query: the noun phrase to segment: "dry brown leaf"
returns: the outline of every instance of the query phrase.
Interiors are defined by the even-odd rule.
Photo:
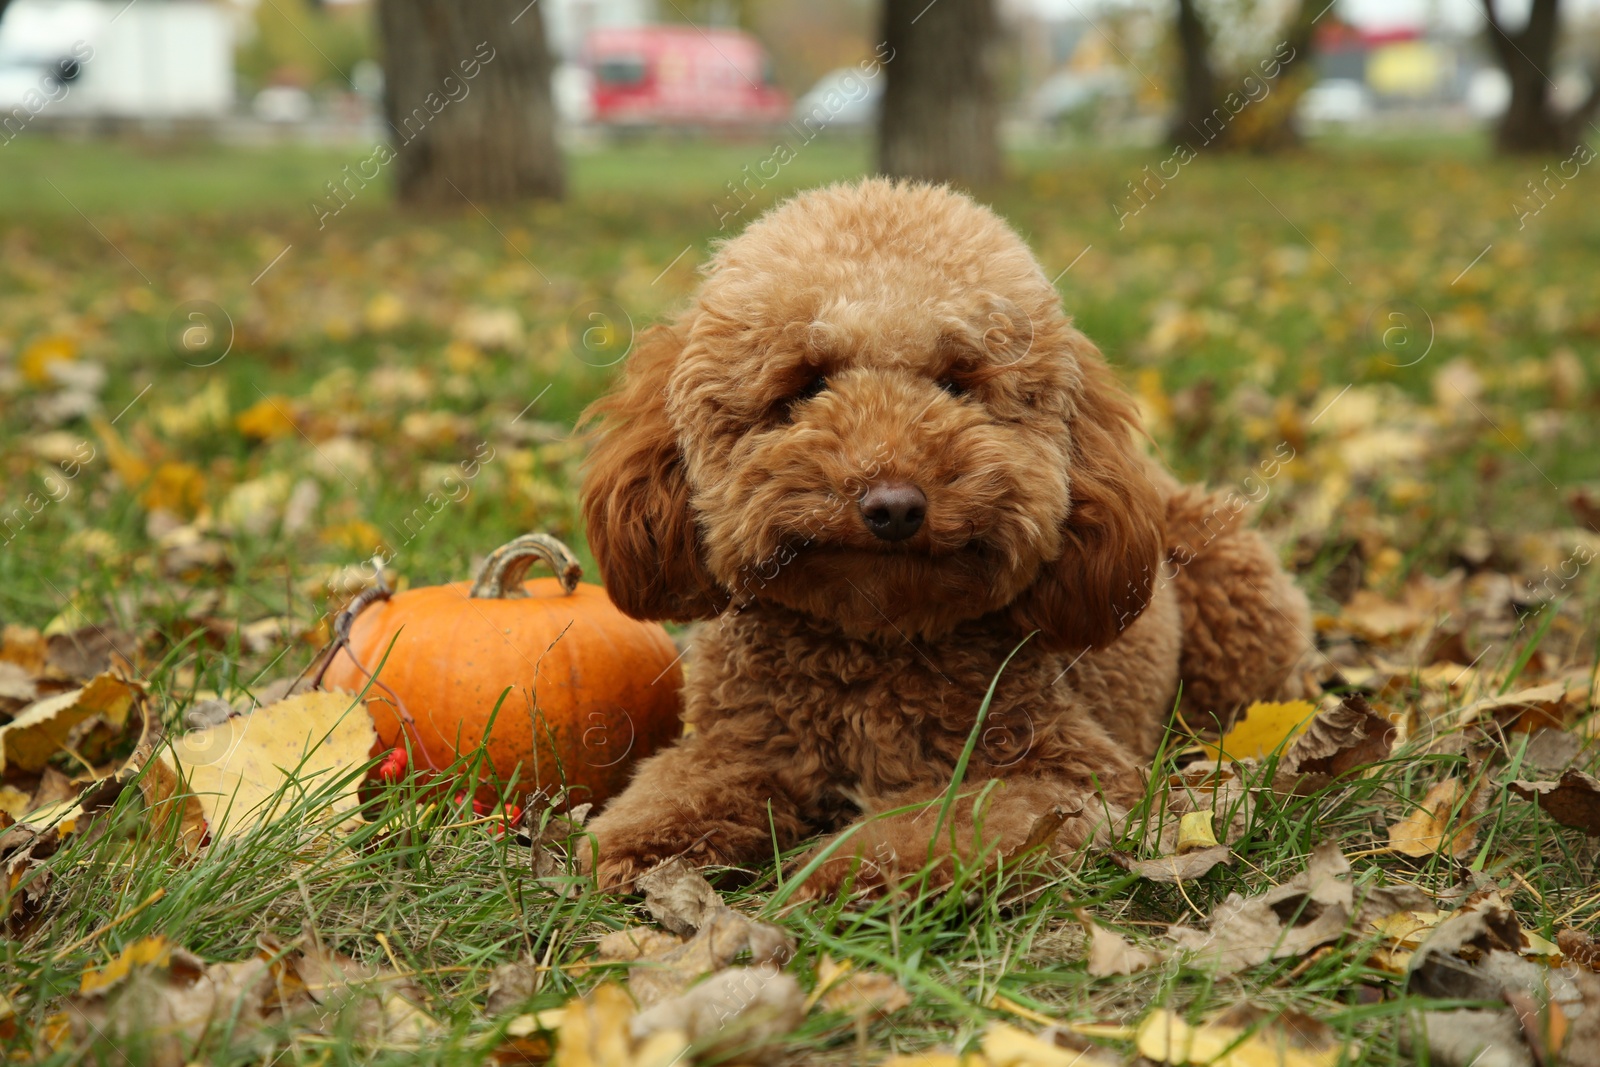
[[[20,665],[0,659],[0,716],[9,719],[22,708],[38,699],[38,687],[33,677]]]
[[[61,834],[56,826],[40,829],[24,824],[16,824],[0,830],[0,876],[5,882],[0,888],[0,899],[6,903],[6,913],[0,916],[0,924],[15,935],[37,917],[48,894],[50,875],[41,865],[60,848]],[[0,816],[0,825],[4,825],[10,816]]]
[[[1274,781],[1274,788],[1281,792],[1309,793],[1325,787],[1330,782],[1355,770],[1388,758],[1399,730],[1394,724],[1374,711],[1362,695],[1352,694],[1336,705],[1318,712],[1305,729],[1289,746],[1279,764]]]
[[[1338,620],[1344,628],[1366,641],[1380,645],[1392,645],[1400,643],[1415,635],[1428,622],[1428,612],[1414,604],[1391,601],[1370,590],[1358,590],[1344,606]]]
[[[1565,1067],[1600,1067],[1600,977],[1581,971],[1575,974],[1574,981],[1578,989],[1582,1007],[1581,1012],[1573,1011],[1574,1016],[1560,1048]]]
[[[297,793],[320,789],[367,760],[376,742],[376,732],[364,707],[349,694],[338,692],[308,692],[173,739],[160,758],[171,759],[187,791],[197,799],[213,839],[237,836],[276,817],[295,802]],[[360,781],[350,780],[333,798],[328,809],[335,815],[357,805]]]
[[[539,986],[539,974],[538,967],[531,958],[525,957],[518,960],[497,965],[491,974],[486,1000],[486,1013],[491,1016],[505,1015],[517,1010],[535,995]]]
[[[68,1017],[72,1040],[81,1047],[95,1041],[105,1041],[118,1054],[123,1046],[137,1048],[157,1067],[180,1067],[194,1059],[197,1046],[207,1032],[228,1024],[234,1048],[252,1049],[258,1056],[267,1052],[271,1043],[256,1040],[264,1017],[264,1003],[274,990],[269,965],[259,957],[235,963],[209,964],[156,935],[132,942],[106,965],[84,972],[78,993],[69,999]]]
[[[1541,1003],[1528,993],[1508,989],[1503,994],[1505,1001],[1511,1008],[1522,1031],[1522,1036],[1539,1067],[1555,1067],[1569,1028],[1566,1015],[1559,1003],[1552,1001]]]
[[[139,641],[133,636],[110,625],[90,625],[76,630],[49,634],[46,640],[45,664],[43,674],[46,679],[82,683],[109,671],[124,677],[133,672],[133,663],[138,657]]]
[[[1570,928],[1558,931],[1556,942],[1561,953],[1566,960],[1596,971],[1600,971],[1600,946],[1588,932]]]
[[[1249,899],[1232,893],[1213,912],[1206,932],[1183,926],[1171,926],[1168,934],[1179,946],[1195,953],[1195,962],[1227,975],[1270,959],[1302,955],[1339,938],[1352,929],[1365,927],[1378,917],[1409,909],[1420,909],[1427,902],[1420,892],[1401,887],[1371,888],[1357,901],[1350,878],[1350,865],[1332,842],[1319,846],[1310,857],[1306,871],[1282,885]]]
[[[1508,783],[1508,788],[1522,798],[1535,801],[1554,820],[1563,825],[1576,828],[1591,836],[1600,836],[1600,780],[1575,769],[1567,769],[1558,781],[1533,781],[1519,780]]]
[[[819,957],[816,968],[816,983],[811,999],[812,1003],[820,1003],[825,1010],[857,1015],[875,1013],[890,1014],[910,1005],[911,998],[904,988],[891,976],[875,970],[859,970],[849,961],[836,962],[825,952]]]
[[[634,1042],[645,1044],[664,1035],[687,1038],[701,1056],[714,1060],[735,1055],[758,1056],[765,1046],[796,1028],[805,1016],[805,997],[794,978],[774,965],[762,967],[732,967],[717,973],[679,995],[650,1005],[632,1018],[629,1029]]]
[[[1478,817],[1487,801],[1482,784],[1468,792],[1466,782],[1453,778],[1433,785],[1416,809],[1402,820],[1389,826],[1389,847],[1392,851],[1416,858],[1424,858],[1436,854],[1443,854],[1455,859],[1462,859],[1470,852],[1476,842]]]
[[[691,936],[704,925],[707,917],[725,906],[714,888],[683,857],[675,857],[638,876],[635,887],[645,897],[645,907],[663,927],[675,934]]]
[[[1533,943],[1535,937],[1521,927],[1514,912],[1497,890],[1475,893],[1435,926],[1413,955],[1407,979],[1408,992],[1444,999],[1485,1000],[1501,999],[1508,991],[1576,1003],[1579,995],[1571,980],[1551,968],[1527,960],[1522,956],[1542,950]]]
[[[20,668],[30,677],[37,678],[46,672],[49,655],[48,642],[37,629],[9,623],[0,628],[0,661],[14,664]]]
[[[692,937],[645,928],[628,928],[607,934],[598,944],[599,959],[630,962],[629,989],[639,1004],[646,1007],[682,993],[700,976],[724,969],[748,952],[752,966],[780,968],[794,953],[793,939],[778,927],[751,919],[727,907],[708,882],[679,858],[639,877],[638,886],[647,893],[646,906]]]
[[[339,1019],[342,1028],[352,1028],[357,1042],[364,1045],[416,1045],[436,1033],[440,1025],[423,1009],[424,995],[414,981],[387,968],[371,966],[325,948],[314,935],[306,935],[282,959],[279,968],[292,974],[323,1020]],[[324,1024],[325,1032],[336,1029]]]
[[[1172,883],[1184,880],[1191,880],[1203,876],[1219,864],[1233,862],[1234,856],[1225,844],[1180,855],[1168,855],[1142,860],[1135,859],[1123,853],[1111,853],[1112,860],[1127,870],[1155,882]]]
[[[1012,858],[1024,857],[1040,849],[1044,849],[1047,856],[1052,850],[1054,841],[1060,830],[1070,816],[1081,812],[1081,804],[1077,811],[1069,811],[1059,805],[1035,819],[1023,843],[1010,853]]]
[[[1090,937],[1087,964],[1087,974],[1096,977],[1133,974],[1158,964],[1164,958],[1159,953],[1136,947],[1121,936],[1093,922],[1089,924]]]
[[[1558,681],[1507,694],[1488,697],[1468,705],[1459,711],[1457,721],[1462,725],[1473,723],[1491,723],[1501,731],[1530,733],[1541,728],[1563,730],[1571,726],[1579,709],[1579,701],[1574,699],[1576,695],[1565,682]]]
[[[1585,739],[1571,732],[1542,728],[1531,733],[1523,753],[1522,766],[1526,769],[1548,773],[1558,773],[1565,770],[1577,760],[1585,746]]]
[[[1428,1062],[1444,1067],[1535,1067],[1532,1055],[1522,1041],[1520,1028],[1514,1015],[1508,1011],[1461,1010],[1444,1012],[1423,1012],[1417,1018],[1416,1029],[1421,1031],[1410,1038],[1413,1046],[1419,1041],[1427,1047]]]

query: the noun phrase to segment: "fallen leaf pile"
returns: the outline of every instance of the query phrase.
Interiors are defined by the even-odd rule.
[[[808,999],[793,976],[783,969],[795,953],[794,940],[777,926],[751,919],[728,907],[703,877],[678,858],[644,874],[637,879],[647,910],[663,928],[627,927],[600,939],[596,959],[626,966],[627,989],[608,981],[562,1009],[519,1018],[512,1027],[524,1035],[538,1029],[555,1033],[555,1063],[564,1067],[638,1067],[675,1062],[690,1051],[702,1057],[759,1056],[774,1040],[792,1031],[813,1008],[856,1015],[888,1015],[910,1004],[908,995],[891,976],[822,958],[818,963],[815,993]],[[532,985],[508,974],[501,980],[528,989]]]
[[[360,964],[326,948],[309,934],[287,947],[263,936],[253,957],[239,962],[210,963],[159,936],[137,939],[105,965],[83,972],[77,993],[68,998],[46,1028],[62,1047],[94,1037],[121,1048],[141,1051],[147,1062],[162,1067],[183,1067],[204,1037],[219,1030],[227,1031],[231,1049],[260,1056],[275,1046],[278,1034],[287,1028],[306,1035],[341,1035],[371,1048],[412,1048],[438,1032],[439,1024],[426,1012],[421,992],[405,975]]]

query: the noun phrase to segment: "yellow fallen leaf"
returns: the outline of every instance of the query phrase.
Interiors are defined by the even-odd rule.
[[[126,487],[137,487],[143,485],[149,476],[151,468],[149,462],[137,451],[124,443],[116,429],[101,415],[93,414],[89,416],[90,424],[100,439],[109,465]]]
[[[1452,778],[1432,786],[1418,807],[1403,820],[1389,827],[1389,847],[1391,851],[1418,858],[1442,853],[1458,860],[1470,851],[1476,838],[1477,820],[1474,808],[1479,791],[1475,790],[1463,803],[1466,787],[1462,780]],[[1461,807],[1461,818],[1452,831],[1457,806]]]
[[[30,794],[10,785],[0,785],[0,811],[10,816],[13,820],[20,821],[31,805],[32,798]]]
[[[140,502],[147,511],[164,510],[186,518],[193,517],[205,501],[205,479],[200,469],[189,462],[168,462],[158,464],[140,495]]]
[[[1536,932],[1522,927],[1522,938],[1526,943],[1519,950],[1521,955],[1533,957],[1550,958],[1558,957],[1562,955],[1560,948],[1554,943],[1543,937]]]
[[[237,416],[234,421],[235,427],[243,436],[262,441],[270,441],[296,432],[297,425],[292,415],[292,401],[287,396],[277,395],[263,398]]]
[[[566,1008],[556,1008],[516,1016],[507,1024],[505,1032],[510,1037],[526,1037],[539,1032],[551,1032],[558,1031],[566,1015]]]
[[[9,769],[37,773],[69,743],[75,729],[97,716],[114,729],[122,729],[139,690],[135,686],[109,673],[98,675],[83,688],[52,696],[24,708],[12,721],[0,727],[0,773]]]
[[[1057,1025],[1059,1021],[1026,1006],[1018,1003],[996,992],[991,997],[987,1006],[994,1010],[1001,1011],[1046,1026]]]
[[[1216,847],[1219,843],[1214,835],[1213,824],[1214,811],[1210,809],[1184,814],[1180,820],[1176,849],[1179,855],[1202,849]]]
[[[552,1061],[553,1067],[664,1067],[683,1055],[689,1043],[682,1034],[659,1033],[636,1050],[630,1035],[630,1021],[634,1013],[634,1004],[622,987],[607,981],[585,996],[566,1005],[559,1027],[557,1052]]]
[[[354,552],[371,552],[382,548],[384,535],[372,524],[364,520],[354,519],[325,528],[319,535],[319,541]]]
[[[51,379],[49,367],[54,363],[71,361],[77,358],[77,346],[72,338],[64,335],[49,335],[31,341],[23,350],[18,361],[18,368],[23,378],[32,385],[47,385]]]
[[[377,737],[365,708],[348,693],[315,691],[301,694],[173,739],[162,759],[173,759],[178,774],[199,803],[213,839],[236,836],[275,817],[295,802],[297,792],[323,791],[328,783],[368,759]],[[329,810],[336,813],[356,806],[359,781],[349,781],[329,799]]]
[[[993,1023],[982,1038],[982,1048],[985,1059],[994,1067],[1108,1067],[1117,1061],[1084,1049],[1068,1049],[1049,1043],[1006,1023]]]
[[[171,956],[172,946],[162,935],[155,935],[138,939],[124,948],[114,959],[100,967],[85,970],[81,976],[79,993],[91,994],[105,990],[125,979],[135,966],[150,964],[164,967]]]
[[[1424,936],[1445,917],[1445,913],[1437,911],[1422,911],[1408,910],[1390,914],[1372,921],[1371,926],[1374,932],[1386,940],[1405,947],[1418,947]]]
[[[1169,1009],[1156,1009],[1139,1024],[1135,1041],[1140,1054],[1155,1062],[1173,1065],[1191,1064],[1212,1067],[1335,1067],[1350,1055],[1352,1063],[1359,1046],[1351,1043],[1349,1049],[1326,1025],[1301,1014],[1286,1012],[1271,1016],[1247,1003],[1192,1027]]]
[[[1316,713],[1316,708],[1306,700],[1284,702],[1257,702],[1250,705],[1241,719],[1235,723],[1217,743],[1202,742],[1201,746],[1211,760],[1231,759],[1264,758],[1304,730]]]
[[[1167,1009],[1155,1009],[1138,1026],[1135,1039],[1137,1049],[1141,1055],[1157,1063],[1172,1064],[1189,1064],[1195,1031],[1177,1014]]]
[[[373,297],[366,306],[363,313],[363,321],[369,331],[376,333],[386,332],[395,328],[406,320],[406,304],[395,294],[388,292],[381,292]]]

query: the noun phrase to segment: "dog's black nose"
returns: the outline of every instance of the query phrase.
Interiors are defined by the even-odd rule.
[[[871,485],[859,500],[859,509],[869,530],[879,539],[894,542],[911,537],[921,526],[925,518],[927,501],[923,492],[911,483],[894,481]]]

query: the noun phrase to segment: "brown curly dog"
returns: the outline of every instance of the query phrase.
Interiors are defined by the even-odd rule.
[[[674,322],[643,333],[618,386],[585,416],[602,420],[582,494],[589,539],[614,602],[642,619],[711,620],[693,635],[684,688],[688,736],[640,765],[630,786],[594,820],[600,885],[625,889],[637,874],[676,854],[704,864],[755,866],[817,833],[845,830],[850,836],[801,888],[804,896],[890,883],[934,861],[948,873],[951,850],[980,863],[1015,853],[1039,816],[1060,805],[1072,813],[1058,840],[1081,846],[1109,811],[1135,804],[1182,683],[1183,707],[1225,718],[1246,701],[1299,695],[1310,624],[1306,602],[1256,533],[1243,529],[1239,506],[1178,482],[1135,449],[1136,411],[1089,340],[1071,326],[1052,284],[1021,239],[993,212],[948,188],[870,180],[807,192],[775,208],[716,252],[692,305]],[[1033,632],[1002,673],[949,821],[936,833],[939,805],[1001,663]]]

